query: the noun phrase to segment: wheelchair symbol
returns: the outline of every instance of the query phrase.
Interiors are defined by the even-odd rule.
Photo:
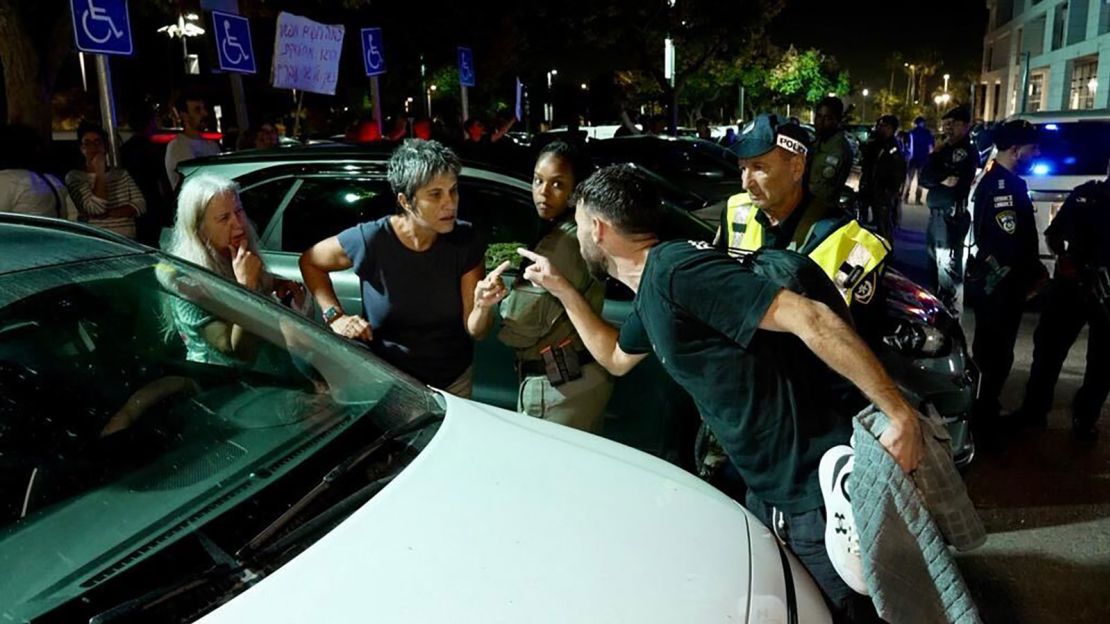
[[[223,20],[224,36],[221,46],[222,53],[230,65],[238,65],[244,61],[249,60],[249,56],[244,49],[235,36],[231,34],[231,24],[229,20]],[[236,52],[234,56],[229,52],[229,48],[233,48]]]
[[[81,22],[82,28],[89,39],[98,44],[103,44],[113,38],[120,38],[124,36],[124,31],[118,29],[112,18],[106,13],[105,9],[96,6],[92,0],[88,0],[88,9],[82,12]],[[106,30],[103,37],[96,37],[90,29],[90,22],[106,22]]]
[[[463,82],[469,83],[473,81],[473,70],[470,65],[470,59],[464,55],[460,60],[460,74]]]
[[[368,37],[367,42],[367,64],[372,71],[378,71],[383,65],[384,60],[374,41],[373,37]]]

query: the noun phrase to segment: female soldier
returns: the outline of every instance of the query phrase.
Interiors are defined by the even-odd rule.
[[[600,432],[605,409],[613,389],[612,379],[602,367],[593,361],[558,300],[545,291],[520,280],[502,305],[503,328],[499,334],[501,342],[515,349],[520,380],[517,410],[530,415],[591,432]],[[604,287],[590,273],[579,251],[571,194],[575,185],[589,175],[590,163],[575,147],[563,142],[552,142],[540,152],[535,166],[532,190],[534,203],[543,224],[537,241],[530,249],[548,258],[559,270],[592,304],[595,312],[600,315],[604,299]]]
[[[365,340],[378,356],[423,382],[464,398],[472,394],[474,340],[482,339],[492,326],[494,309],[507,293],[499,275],[510,265],[508,261],[484,278],[484,248],[471,224],[457,220],[459,160],[452,151],[435,141],[408,140],[395,150],[389,161],[387,175],[401,212],[356,226],[316,244],[301,256],[300,267],[306,283],[324,313],[324,319],[334,332],[349,338]],[[341,308],[328,273],[353,268],[361,281],[363,315]]]

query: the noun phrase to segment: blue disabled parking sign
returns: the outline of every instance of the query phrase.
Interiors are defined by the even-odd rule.
[[[464,47],[458,47],[458,68],[461,86],[468,87],[474,87],[476,83],[475,76],[472,49]]]
[[[247,18],[234,14],[216,11],[212,11],[214,31],[220,69],[224,71],[251,74],[256,73],[256,64],[252,47],[249,22]]]
[[[127,0],[70,0],[71,15],[74,29],[76,47],[83,52],[98,54],[131,55],[133,51],[133,42],[131,37]]]
[[[378,76],[386,73],[386,64],[384,58],[384,45],[382,37],[382,30],[379,28],[364,28],[361,30],[363,50],[364,66],[368,77]]]

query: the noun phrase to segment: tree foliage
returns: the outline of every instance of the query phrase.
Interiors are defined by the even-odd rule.
[[[833,58],[816,49],[809,49],[799,52],[791,46],[770,70],[767,79],[767,86],[782,103],[803,104],[814,104],[830,93],[841,95],[847,95],[851,89],[850,78],[847,72],[838,72]]]

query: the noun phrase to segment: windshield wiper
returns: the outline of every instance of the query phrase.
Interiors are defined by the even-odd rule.
[[[149,609],[155,608],[166,601],[204,586],[208,586],[218,581],[236,580],[240,584],[251,586],[260,578],[258,574],[235,559],[204,534],[198,532],[194,534],[215,564],[200,572],[169,584],[154,589],[102,612],[89,619],[89,624],[105,624],[122,619],[127,619]]]
[[[245,560],[258,550],[278,532],[298,516],[309,505],[321,495],[332,487],[335,482],[355,469],[389,442],[398,438],[415,432],[443,418],[441,414],[429,412],[409,422],[385,432],[374,441],[328,471],[317,485],[307,492],[285,512],[272,522],[234,554],[241,560]],[[365,490],[380,482],[376,481],[365,488]]]

